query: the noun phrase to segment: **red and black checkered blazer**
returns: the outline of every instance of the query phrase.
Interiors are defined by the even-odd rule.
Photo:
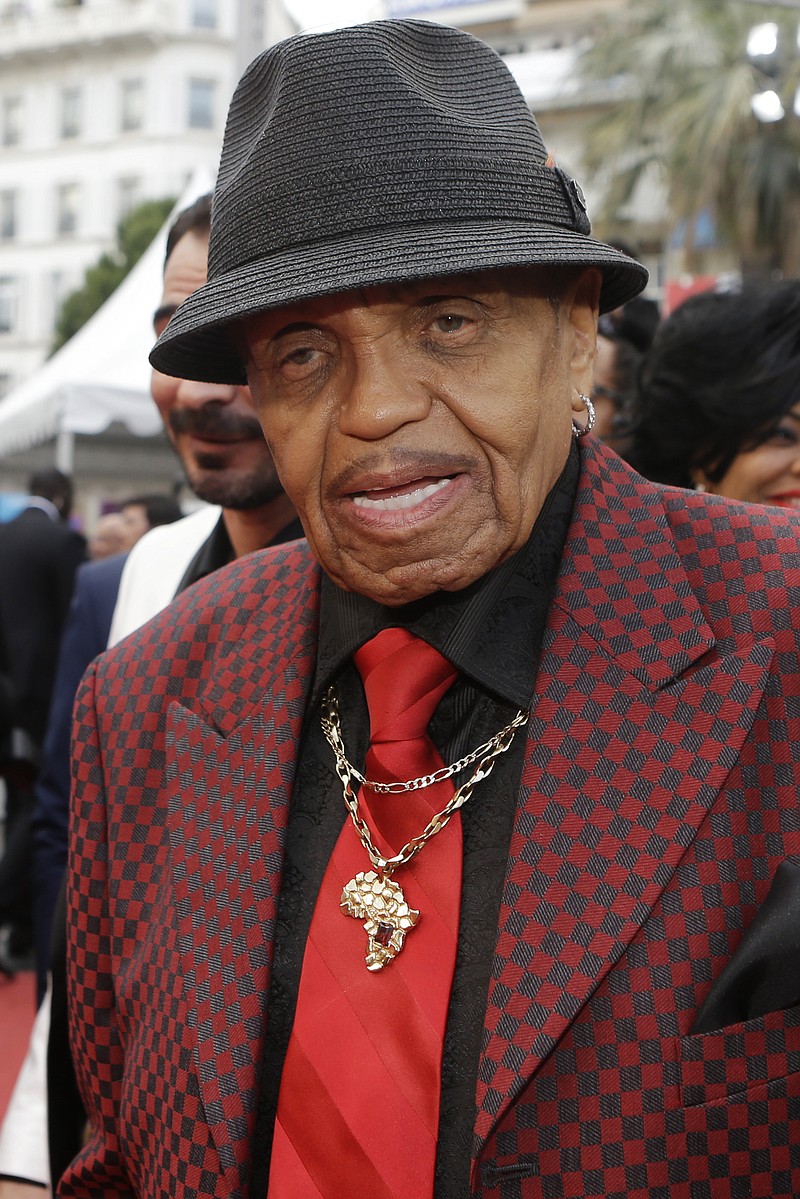
[[[800,852],[800,521],[781,511],[651,486],[587,438],[578,495],[539,667],[488,998],[476,1110],[472,1193],[490,1199],[742,1199],[800,1196],[800,1014],[791,990],[778,1009],[698,1034],[696,1016],[762,910],[778,866]],[[94,666],[79,696],[70,890],[71,1013],[79,1073],[96,1133],[63,1179],[61,1195],[170,1197],[246,1196],[284,831],[316,645],[317,573],[305,543],[248,557],[200,584]],[[790,952],[779,970],[789,979],[800,965]]]

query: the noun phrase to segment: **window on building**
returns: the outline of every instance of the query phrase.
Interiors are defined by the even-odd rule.
[[[59,235],[68,236],[74,234],[78,229],[79,186],[75,183],[69,183],[58,186],[56,196],[56,227]]]
[[[66,139],[78,136],[81,128],[81,89],[76,86],[71,86],[62,89],[61,98],[61,137]]]
[[[120,124],[123,131],[141,130],[144,122],[144,85],[142,79],[128,79],[121,82],[121,117]]]
[[[51,331],[55,331],[55,326],[63,303],[67,295],[74,289],[70,284],[69,277],[66,272],[59,270],[50,274],[48,291],[51,300],[52,308],[50,315],[50,323]]]
[[[214,128],[214,110],[215,90],[216,86],[213,80],[193,78],[189,80],[188,115],[188,124],[190,128],[203,129]]]
[[[22,139],[22,122],[23,110],[22,97],[12,95],[3,97],[2,106],[2,144],[6,146],[19,145]]]
[[[0,275],[0,333],[9,333],[14,331],[17,318],[17,281],[14,277]]]
[[[205,29],[217,29],[217,0],[192,0],[191,13],[191,23],[194,28]]]
[[[117,210],[118,220],[124,219],[140,202],[141,196],[141,185],[138,177],[126,177],[119,180],[117,186]]]
[[[17,191],[10,189],[2,189],[0,193],[0,240],[13,240],[17,235]]]

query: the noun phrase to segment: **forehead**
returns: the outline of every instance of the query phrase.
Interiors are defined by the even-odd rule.
[[[209,237],[208,233],[190,230],[175,245],[165,265],[163,278],[162,305],[179,304],[206,282],[207,270]]]
[[[243,321],[244,332],[260,337],[272,335],[289,325],[312,323],[332,318],[339,314],[357,309],[365,311],[394,306],[401,308],[427,303],[437,298],[458,297],[478,300],[492,307],[514,307],[516,300],[547,300],[556,298],[560,291],[557,280],[547,268],[511,268],[396,282],[309,299],[254,315]]]

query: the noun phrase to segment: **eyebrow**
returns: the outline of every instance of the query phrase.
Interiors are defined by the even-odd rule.
[[[315,321],[293,321],[281,327],[271,334],[269,340],[276,340],[284,336],[299,332],[307,332],[319,328]]]

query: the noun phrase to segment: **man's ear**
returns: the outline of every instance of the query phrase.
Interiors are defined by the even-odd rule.
[[[566,321],[571,336],[569,342],[569,365],[574,389],[573,408],[576,412],[584,412],[583,405],[579,397],[581,393],[590,395],[592,387],[602,275],[598,268],[583,270],[569,285],[562,298],[562,319]]]

